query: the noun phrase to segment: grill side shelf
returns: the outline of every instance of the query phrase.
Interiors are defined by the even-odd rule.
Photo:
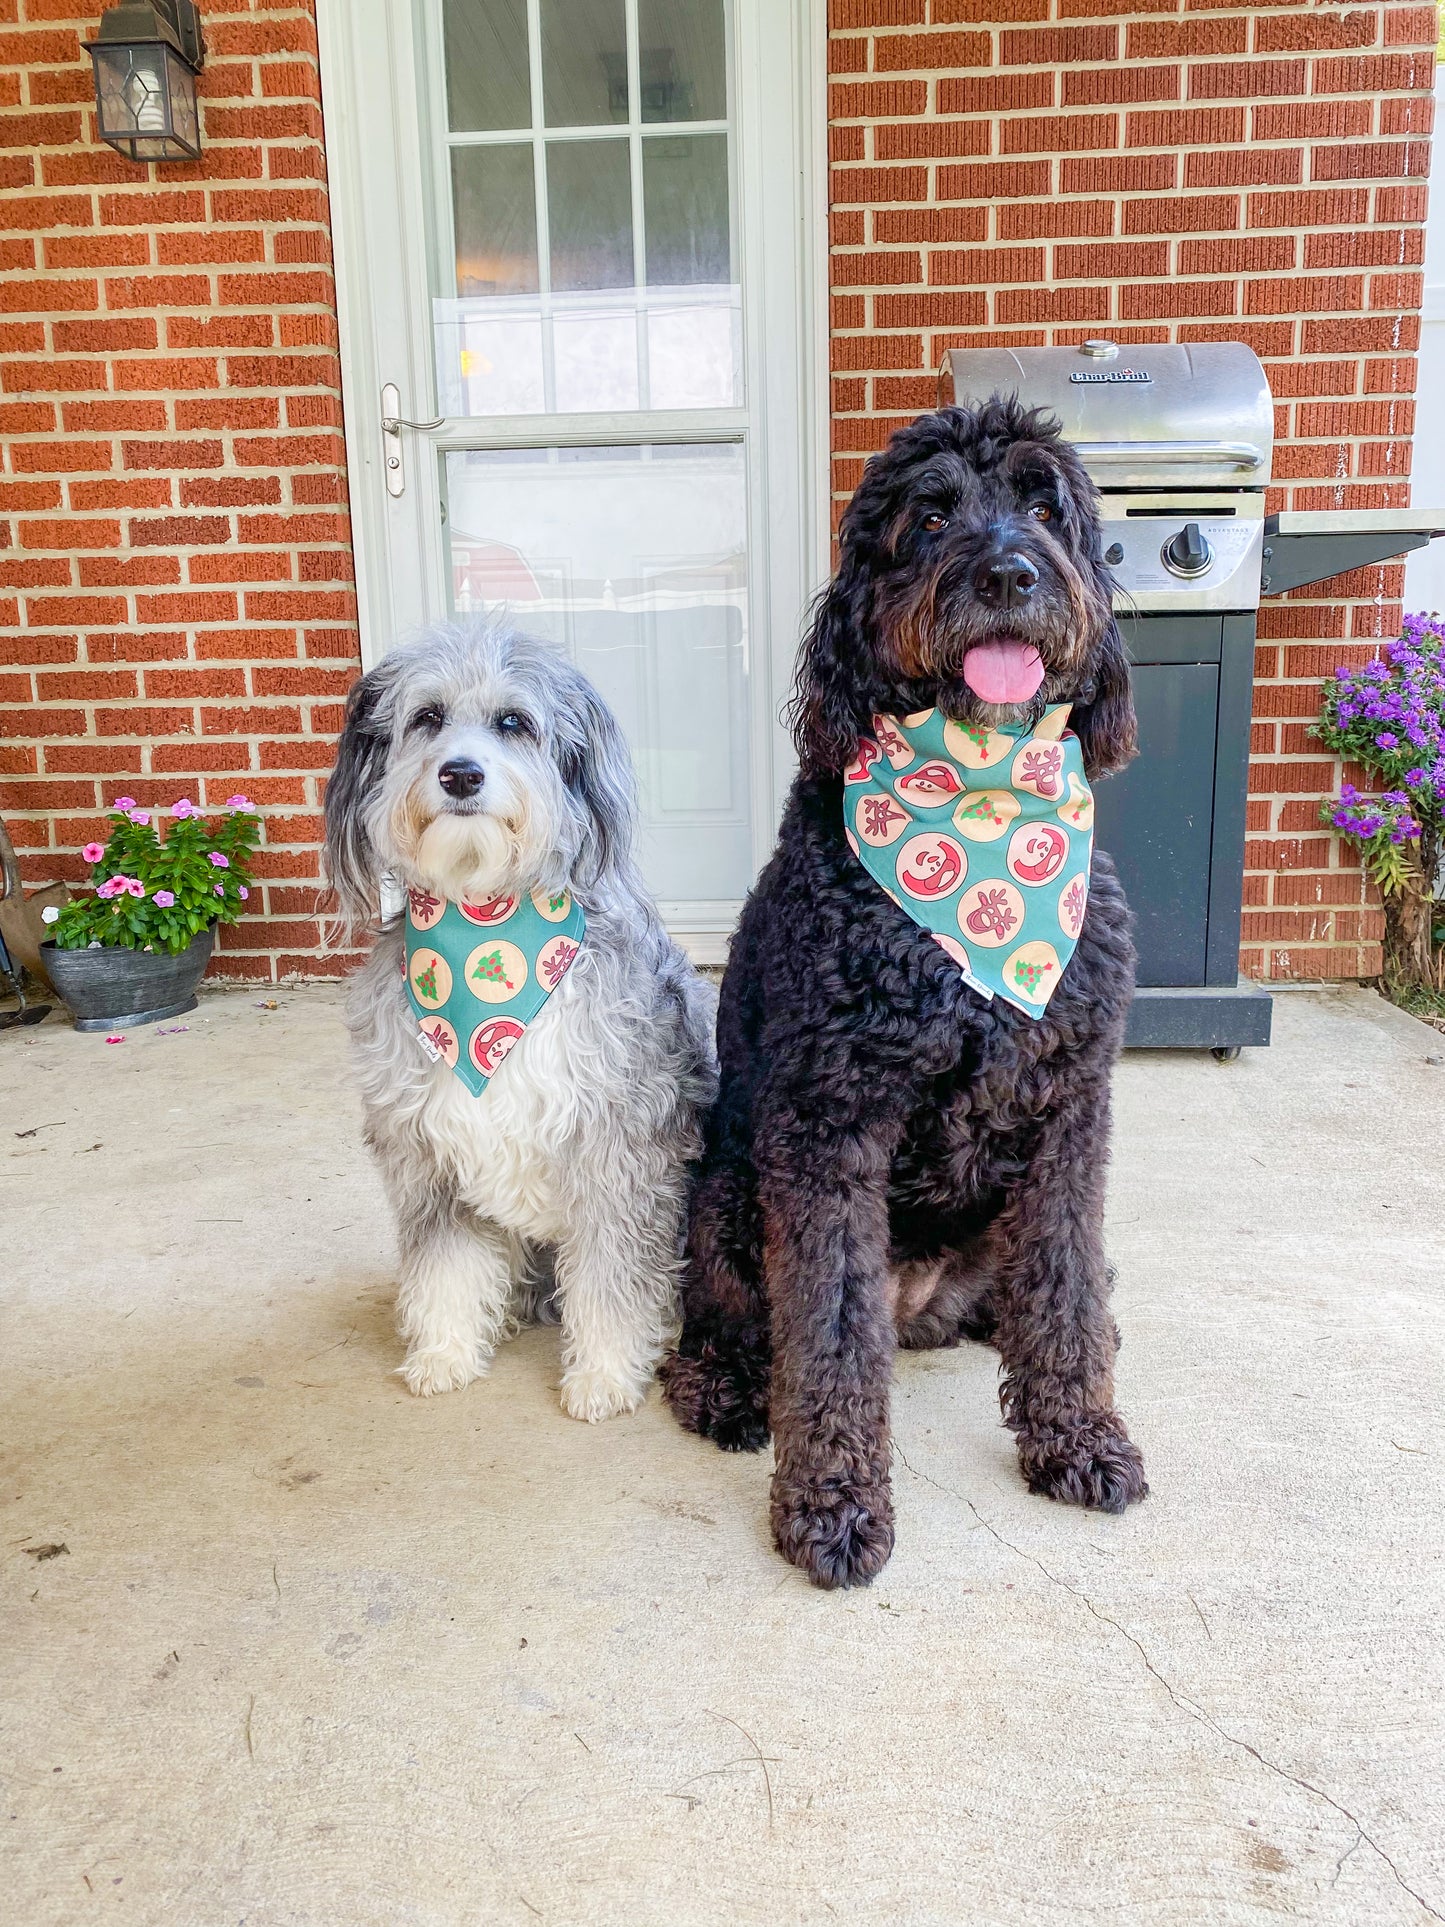
[[[1445,512],[1421,510],[1344,510],[1312,512],[1282,512],[1265,518],[1261,595],[1278,595],[1408,553],[1425,546],[1432,538],[1445,532]]]

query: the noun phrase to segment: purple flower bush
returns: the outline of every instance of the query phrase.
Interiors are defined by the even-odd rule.
[[[1322,714],[1316,733],[1328,747],[1364,770],[1380,786],[1366,791],[1346,781],[1339,796],[1322,804],[1323,821],[1359,845],[1365,868],[1378,884],[1385,899],[1387,974],[1416,983],[1437,981],[1433,928],[1441,916],[1434,896],[1445,844],[1445,620],[1438,615],[1406,615],[1401,637],[1386,644],[1381,657],[1357,668],[1340,667],[1324,685]]]
[[[184,798],[165,811],[141,811],[131,797],[118,797],[112,806],[110,835],[104,845],[88,842],[81,853],[92,866],[93,896],[74,899],[61,908],[50,933],[58,948],[82,949],[97,945],[172,954],[184,951],[196,936],[216,922],[235,923],[249,894],[250,862],[259,840],[260,822],[246,796],[229,797],[224,814],[210,820]]]

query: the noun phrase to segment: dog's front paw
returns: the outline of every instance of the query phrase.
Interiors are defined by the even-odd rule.
[[[768,1369],[739,1358],[724,1364],[709,1344],[701,1357],[687,1357],[678,1352],[664,1361],[661,1372],[665,1400],[682,1426],[713,1441],[723,1451],[748,1452],[760,1450],[769,1440]]]
[[[638,1382],[636,1375],[606,1369],[575,1366],[565,1371],[561,1384],[561,1401],[564,1411],[573,1418],[586,1423],[594,1423],[635,1412],[646,1398],[647,1381]]]
[[[413,1394],[423,1396],[462,1389],[480,1374],[483,1368],[472,1344],[458,1338],[431,1345],[413,1345],[399,1371]]]
[[[1062,1502],[1118,1513],[1148,1493],[1142,1457],[1117,1415],[1109,1414],[1067,1430],[1026,1432],[1019,1436],[1018,1449],[1023,1474],[1030,1490]]]
[[[895,1545],[891,1497],[887,1486],[833,1488],[788,1484],[775,1478],[772,1501],[772,1531],[778,1550],[822,1589],[869,1584],[886,1563]]]

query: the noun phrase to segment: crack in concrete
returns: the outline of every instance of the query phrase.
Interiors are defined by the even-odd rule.
[[[1005,1549],[1034,1565],[1053,1584],[1080,1602],[1097,1620],[1113,1629],[1136,1650],[1145,1668],[1176,1708],[1207,1728],[1227,1744],[1247,1754],[1269,1772],[1323,1801],[1355,1829],[1355,1839],[1338,1861],[1330,1886],[1334,1888],[1344,1864],[1363,1841],[1371,1848],[1388,1869],[1398,1886],[1433,1920],[1445,1923],[1445,1917],[1405,1879],[1392,1858],[1355,1815],[1324,1789],[1279,1765],[1249,1742],[1228,1731],[1186,1695],[1180,1693],[1155,1664],[1141,1641],[1118,1621],[1098,1607],[1086,1593],[1055,1574],[1037,1556],[1007,1539],[967,1496],[916,1470],[895,1439],[892,1448],[911,1475],[967,1507],[978,1523]]]

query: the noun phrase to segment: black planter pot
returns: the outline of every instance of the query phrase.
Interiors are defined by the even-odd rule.
[[[42,945],[43,960],[54,989],[70,1009],[77,1031],[96,1031],[147,1024],[188,1012],[197,1006],[196,989],[210,959],[214,943],[214,928],[207,928],[181,954],[149,953],[118,947],[74,950],[57,948],[52,942]]]

